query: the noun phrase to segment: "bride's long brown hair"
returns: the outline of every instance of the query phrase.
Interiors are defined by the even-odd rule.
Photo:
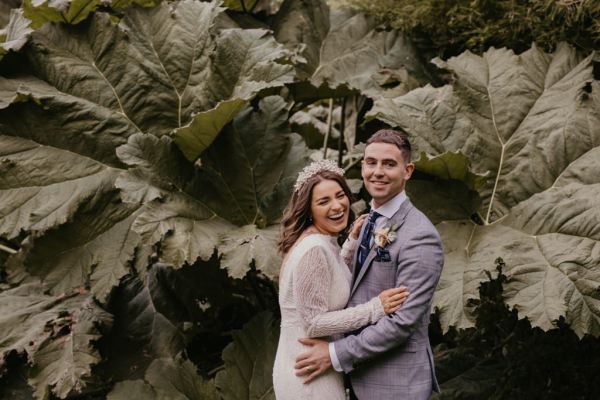
[[[282,230],[278,244],[278,250],[283,256],[287,253],[298,239],[306,228],[312,224],[311,209],[312,196],[314,187],[320,182],[324,180],[332,180],[338,183],[352,204],[353,198],[351,191],[343,177],[333,172],[327,170],[323,170],[310,178],[302,185],[298,191],[294,192],[283,214],[282,221]],[[354,212],[349,208],[349,214],[348,225],[345,230],[345,232],[354,220]]]

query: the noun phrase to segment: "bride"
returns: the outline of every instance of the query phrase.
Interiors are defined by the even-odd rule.
[[[345,400],[345,393],[342,375],[332,369],[308,384],[304,384],[302,378],[295,375],[294,366],[296,357],[308,349],[297,340],[304,337],[319,337],[331,340],[343,334],[375,322],[386,315],[395,312],[405,300],[407,293],[403,287],[385,290],[379,295],[357,306],[344,309],[350,294],[352,275],[349,266],[356,252],[360,230],[365,217],[359,217],[350,229],[350,235],[341,250],[337,243],[338,235],[347,229],[352,216],[350,205],[351,193],[343,177],[343,170],[330,160],[321,160],[308,165],[298,176],[292,197],[283,216],[283,228],[278,247],[284,258],[280,273],[279,292],[279,301],[281,312],[281,331],[274,366],[273,379],[275,395],[278,400],[303,400],[318,399]]]

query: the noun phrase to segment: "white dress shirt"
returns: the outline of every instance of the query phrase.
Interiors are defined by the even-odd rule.
[[[377,208],[373,208],[373,201],[370,202],[371,209],[381,215],[375,222],[374,231],[384,226],[400,208],[400,207],[407,198],[405,191],[403,190],[387,202]],[[339,372],[343,372],[343,371],[336,353],[334,343],[330,341],[329,346],[329,353],[333,368]],[[373,236],[370,240],[370,246],[373,247]],[[353,241],[359,239],[353,239],[349,237],[348,240]]]

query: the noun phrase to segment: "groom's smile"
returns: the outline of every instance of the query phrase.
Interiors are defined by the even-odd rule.
[[[382,187],[388,184],[388,182],[378,181],[370,181],[374,186],[378,187]]]

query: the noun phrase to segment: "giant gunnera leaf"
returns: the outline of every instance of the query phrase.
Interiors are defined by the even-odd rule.
[[[408,196],[418,202],[419,209],[425,213],[434,224],[444,221],[469,219],[476,213],[481,204],[481,200],[478,191],[486,182],[486,175],[472,173],[469,158],[459,152],[449,151],[432,157],[423,151],[414,162],[415,171],[407,184],[406,189]]]
[[[148,9],[133,6],[125,10],[119,22],[115,23],[107,13],[97,12],[76,26],[48,24],[31,35],[30,44],[24,55],[31,67],[31,75],[8,71],[2,75],[10,77],[0,85],[0,102],[9,104],[27,97],[37,100],[37,108],[30,104],[3,117],[6,133],[32,138],[41,136],[50,129],[60,129],[65,140],[84,130],[89,133],[88,142],[106,135],[124,140],[135,132],[150,133],[158,136],[174,134],[187,157],[194,160],[254,94],[267,87],[280,86],[292,79],[293,67],[284,63],[288,53],[266,30],[225,29],[217,32],[213,27],[223,10],[217,3],[185,0]],[[103,140],[101,145],[87,146],[85,152],[95,155],[107,151],[114,157],[111,140]],[[24,119],[32,120],[27,130],[22,127]],[[78,137],[82,147],[85,141]]]
[[[23,9],[26,17],[32,21],[32,27],[37,29],[47,23],[52,22],[58,22],[75,25],[83,21],[98,8],[102,6],[105,8],[109,7],[115,10],[120,10],[128,7],[134,4],[145,7],[152,7],[158,4],[161,0],[23,0]]]
[[[30,21],[23,16],[23,11],[20,9],[12,9],[10,12],[10,18],[6,27],[0,29],[0,60],[8,51],[16,51],[21,49],[27,41],[29,36],[33,30],[30,26]]]
[[[100,362],[100,355],[93,343],[100,338],[99,327],[111,327],[112,316],[95,305],[90,295],[82,291],[58,296],[49,296],[45,294],[41,285],[34,283],[29,283],[0,293],[0,308],[3,312],[0,316],[0,370],[10,351],[25,355],[30,366],[29,383],[34,389],[34,394],[37,399],[48,399],[51,393],[57,397],[63,399],[70,395],[81,393],[91,375],[91,367]]]
[[[489,178],[478,190],[482,201],[476,218],[459,220],[448,218],[437,224],[445,245],[446,261],[434,302],[444,328],[474,326],[470,300],[478,298],[478,285],[485,277],[484,271],[493,269],[495,258],[502,257],[506,263],[508,280],[504,292],[506,302],[535,325],[547,330],[553,328],[560,317],[564,317],[578,335],[600,335],[600,177],[600,84],[594,75],[594,54],[583,56],[563,43],[551,54],[534,47],[518,56],[508,49],[490,49],[481,56],[466,52],[445,62],[436,59],[437,64],[453,73],[453,84],[438,88],[427,86],[396,98],[377,101],[372,112],[377,118],[407,131],[418,151],[436,155],[456,150],[469,157],[472,170]],[[440,214],[446,209],[445,201],[438,204]]]
[[[28,19],[32,21],[32,27],[36,29],[49,22],[63,22],[71,24],[75,24],[79,23],[87,18],[89,14],[95,10],[101,4],[101,0],[24,0],[23,5],[24,14]]]
[[[306,63],[300,63],[297,67],[298,75],[303,81],[292,88],[298,99],[314,96],[319,97],[329,97],[342,94],[341,87],[359,91],[364,95],[374,98],[382,96],[395,97],[430,81],[431,77],[410,40],[401,31],[384,29],[374,20],[362,14],[354,14],[338,9],[330,11],[325,0],[312,0],[308,1],[286,0],[274,18],[272,25],[276,39],[305,59]],[[308,87],[307,80],[316,88],[322,87],[319,93]],[[331,91],[338,88],[338,92]]]
[[[224,369],[217,374],[215,381],[218,390],[224,400],[242,400],[246,399],[257,400],[261,399],[275,400],[273,389],[273,367],[279,334],[273,316],[269,313],[264,312],[256,316],[245,325],[242,330],[234,333],[234,341],[224,349],[222,357],[225,364]]]
[[[197,372],[195,366],[191,361],[178,358],[173,359],[169,358],[160,358],[155,360],[146,371],[144,380],[133,380],[118,382],[106,398],[110,400],[130,400],[134,398],[141,398],[149,400],[218,400],[219,398],[213,381],[204,380]]]
[[[200,163],[193,164],[187,161],[169,138],[138,134],[132,135],[126,144],[116,149],[120,159],[131,168],[120,176],[117,183],[124,201],[144,205],[133,224],[134,228],[147,244],[159,244],[161,261],[178,267],[186,263],[194,263],[198,258],[209,259],[217,246],[222,256],[222,265],[232,277],[242,278],[254,259],[256,267],[268,276],[275,278],[281,261],[276,251],[277,223],[287,202],[289,191],[299,171],[307,161],[307,148],[299,136],[289,132],[287,106],[281,97],[271,96],[260,100],[257,112],[250,107],[243,110],[202,155]]]
[[[119,170],[105,163],[55,146],[43,145],[24,138],[0,135],[0,235],[10,239],[18,239],[25,231],[31,235],[23,242],[19,253],[13,256],[8,276],[11,281],[21,280],[19,265],[24,266],[27,273],[42,279],[47,289],[56,294],[68,292],[74,288],[91,287],[93,295],[103,302],[107,300],[111,290],[128,271],[136,248],[140,242],[138,234],[130,229],[134,213],[138,206],[121,204],[114,186]],[[47,141],[51,143],[61,140],[52,138]]]
[[[130,160],[120,160],[116,150],[134,135],[140,141],[176,141],[188,159],[195,159],[258,91],[291,81],[294,67],[285,63],[288,52],[265,30],[216,29],[214,24],[224,10],[216,3],[185,0],[151,8],[133,6],[123,10],[118,21],[105,12],[98,11],[76,25],[48,23],[32,33],[28,45],[9,63],[0,66],[0,237],[17,242],[26,237],[11,265],[23,263],[28,274],[41,278],[52,293],[57,294],[81,287],[90,288],[97,299],[106,302],[112,289],[129,271],[141,247],[137,231],[150,243],[149,236],[168,240],[171,246],[163,245],[161,254],[178,265],[199,256],[208,257],[218,245],[224,220],[239,225],[255,223],[267,225],[252,216],[252,210],[235,211],[240,202],[205,188],[197,181],[189,181],[187,185],[198,185],[187,198],[176,189],[163,204],[150,204],[138,212],[140,201],[129,202],[133,192],[131,186],[122,194],[127,203],[121,202],[116,180]],[[264,188],[258,187],[260,197],[276,187],[267,173]],[[23,278],[22,272],[14,268],[9,280],[16,283]],[[59,2],[29,2],[35,6],[57,6]],[[287,138],[284,144],[272,144],[286,154]],[[64,2],[69,7],[83,6],[85,2]],[[112,2],[111,7],[126,7],[125,2]],[[19,60],[28,68],[13,69]],[[197,207],[198,199],[210,206]],[[168,165],[179,174],[178,164]],[[191,162],[180,160],[190,168]]]
[[[175,318],[183,312],[180,301],[174,300],[173,292],[168,288],[170,281],[165,271],[174,271],[170,268],[157,264],[152,266],[144,283],[136,277],[127,276],[115,291],[114,299],[109,306],[114,318],[114,328],[105,338],[106,347],[105,352],[106,367],[114,379],[133,379],[141,376],[154,359],[165,357],[173,357],[182,351],[185,347],[187,339],[183,327],[183,323],[180,318]]]
[[[21,0],[6,0],[0,3],[0,28],[4,28],[9,23],[11,11],[13,9],[15,9],[21,6]]]
[[[10,12],[8,23],[5,29],[0,30],[0,59],[7,51],[18,51],[24,46],[33,30],[41,27],[47,23],[56,22],[75,25],[83,21],[100,6],[120,10],[135,4],[146,7],[153,7],[161,0],[38,0],[24,0],[21,8],[15,9],[21,5],[21,0],[5,0],[0,11],[0,20],[7,18],[11,6],[16,8]]]

